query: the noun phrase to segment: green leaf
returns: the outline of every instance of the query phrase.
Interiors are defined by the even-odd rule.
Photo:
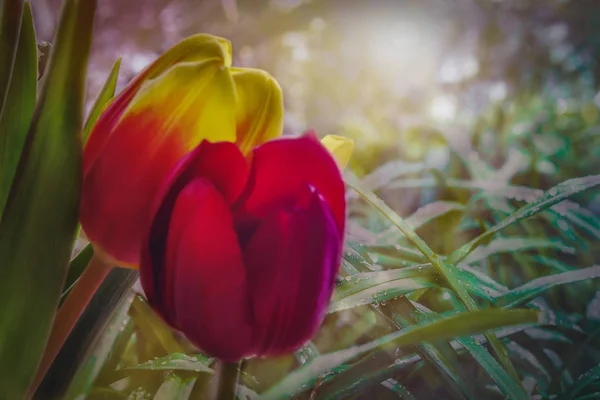
[[[31,11],[29,3],[25,3],[19,38],[12,76],[8,90],[8,96],[3,111],[0,115],[0,219],[2,214],[18,164],[34,110],[36,101],[38,73],[37,49],[36,38]]]
[[[537,255],[521,255],[520,257],[526,262],[533,262],[555,270],[559,272],[565,272],[573,270],[575,268],[572,266],[567,264],[561,260],[545,256]]]
[[[596,381],[600,381],[600,365],[597,365],[586,372],[579,377],[569,389],[568,391],[557,398],[557,400],[567,400],[574,399],[580,393],[589,385]]]
[[[435,201],[437,202],[430,203],[420,208],[405,220],[413,229],[417,229],[429,222],[450,212],[455,211],[460,211],[464,210],[464,205],[456,202],[444,201]],[[378,244],[394,244],[405,236],[394,227],[391,228],[377,235],[376,240]]]
[[[2,9],[0,17],[0,53],[2,56],[0,59],[0,115],[2,115],[6,97],[8,92],[13,68],[14,60],[17,50],[17,46],[22,18],[23,4],[23,0],[3,0]]]
[[[82,138],[84,144],[86,143],[93,126],[109,102],[114,96],[121,63],[121,58],[118,58],[110,72],[108,77],[103,86],[91,109],[85,124],[84,126]]]
[[[172,371],[213,374],[214,370],[208,366],[215,361],[200,354],[193,356],[189,356],[182,353],[173,353],[164,357],[158,358],[135,366],[124,368],[123,371]],[[181,385],[182,381],[175,374],[171,374],[167,380],[161,385],[154,398],[157,399],[173,399],[186,398],[191,392],[191,387],[188,393],[186,385]],[[258,397],[257,394],[242,384],[237,384],[238,397],[245,399],[253,399]],[[171,382],[172,378],[177,382]],[[182,391],[179,389],[186,389]]]
[[[468,380],[465,376],[465,372],[460,365],[455,351],[448,342],[437,341],[433,344],[427,343],[422,343],[417,346],[417,353],[440,372],[446,380],[448,384],[448,388],[453,392],[456,397],[463,398],[474,399],[475,397],[472,388],[467,384]],[[401,327],[407,328],[417,323],[417,319],[415,317],[419,312],[408,299],[404,298],[398,301],[402,305],[403,309],[402,314],[408,314],[406,319],[399,315],[393,314],[392,319]],[[426,323],[431,321],[418,321]],[[437,376],[433,379],[438,380]]]
[[[449,266],[455,263],[446,263],[436,254],[431,249],[422,238],[420,238],[406,222],[379,198],[375,194],[364,189],[361,185],[356,177],[352,173],[348,172],[344,175],[346,183],[362,196],[371,205],[389,219],[391,223],[397,227],[406,237],[431,263],[447,281],[451,289],[455,291],[463,304],[470,311],[477,310],[477,305],[467,290],[462,284],[454,268]],[[507,354],[506,350],[500,342],[491,334],[485,334],[488,340],[492,349],[503,365],[516,380],[518,375]]]
[[[363,305],[374,303],[383,302],[413,291],[427,287],[437,286],[435,282],[439,276],[434,269],[428,268],[424,270],[423,267],[411,267],[402,269],[376,272],[359,273],[345,278],[335,289],[329,309],[330,314],[331,313]]]
[[[128,310],[134,297],[132,293],[120,299],[120,303],[99,338],[84,364],[79,368],[74,376],[64,397],[65,400],[71,400],[85,398],[87,394],[90,390],[104,363],[108,358],[114,346],[118,336],[122,330],[128,323],[127,316]]]
[[[106,104],[114,95],[119,70],[121,62],[121,58],[119,58],[114,65],[88,116],[82,134],[82,138],[84,145],[94,124],[100,115]],[[74,284],[86,268],[94,253],[92,247],[89,243],[71,262],[68,271],[68,273],[61,299],[62,302],[71,289]],[[82,227],[78,226],[77,231],[78,236]]]
[[[23,152],[0,225],[0,255],[3,277],[0,281],[0,299],[2,319],[0,323],[0,398],[24,398],[42,353],[63,286],[75,236],[81,184],[81,133],[86,71],[95,9],[95,0],[65,0],[46,79],[37,105]]]
[[[568,246],[556,241],[543,238],[525,237],[501,237],[493,240],[487,245],[478,247],[465,258],[463,262],[470,263],[479,262],[484,260],[493,255],[504,253],[513,253],[519,251],[527,251],[535,249],[555,249],[567,254],[574,254],[575,248]]]
[[[427,167],[422,163],[409,163],[402,161],[395,160],[379,167],[362,179],[363,185],[373,191],[375,191],[386,186],[399,177],[403,175],[412,174],[424,171]]]
[[[389,334],[381,338],[359,346],[321,356],[292,373],[261,396],[265,400],[290,398],[311,387],[322,376],[328,373],[336,367],[364,354],[376,350],[384,351],[391,348],[413,344],[448,340],[454,337],[468,336],[480,332],[507,326],[539,323],[539,312],[532,310],[513,310],[487,309],[454,315],[425,325],[414,327]],[[370,358],[362,358],[357,364]]]
[[[155,400],[161,400],[178,399],[184,400],[188,399],[193,389],[196,379],[195,377],[184,379],[177,376],[178,375],[171,374],[161,385],[153,398]]]
[[[120,338],[114,339],[118,335],[129,335],[127,331],[131,325],[126,313],[132,298],[131,287],[138,278],[137,270],[122,268],[113,268],[104,279],[93,295],[88,305],[82,313],[64,345],[44,377],[35,394],[34,399],[63,399],[70,386],[82,389],[86,395],[91,384],[97,379],[99,372],[124,346]]]
[[[383,386],[391,390],[398,395],[401,399],[406,400],[417,400],[404,386],[394,379],[390,378],[383,382],[382,383]]]
[[[587,268],[541,277],[533,280],[506,293],[496,297],[495,302],[509,308],[514,307],[522,304],[538,296],[542,293],[554,287],[567,284],[584,281],[595,278],[600,278],[600,266],[592,266]]]
[[[509,399],[529,399],[528,395],[519,382],[514,379],[498,362],[486,349],[482,344],[486,339],[482,337],[480,342],[473,336],[468,337],[456,338],[453,344],[459,345],[466,349],[486,372],[498,386],[498,387]],[[440,316],[423,306],[419,304],[418,313],[419,319],[429,322],[439,320]]]
[[[516,382],[484,347],[476,342],[473,338],[469,337],[470,338],[460,338],[455,340],[467,350],[498,386],[499,389],[510,399],[520,399],[527,400],[529,397],[518,382]]]
[[[84,271],[94,255],[94,251],[92,246],[88,243],[71,261],[69,267],[67,276],[61,297],[62,302],[72,288],[75,283]]]
[[[202,372],[213,373],[212,369],[208,367],[212,362],[213,360],[201,355],[193,356],[189,356],[182,353],[173,353],[163,357],[148,361],[138,365],[125,368],[128,370],[152,370],[183,371]]]
[[[464,259],[477,247],[482,243],[489,239],[498,232],[508,226],[518,221],[531,217],[564,200],[569,197],[600,185],[600,175],[592,175],[590,176],[571,179],[561,183],[546,191],[534,201],[520,208],[511,215],[476,238],[472,240],[455,251],[449,256],[447,261],[452,264],[456,264]]]
[[[145,300],[140,296],[136,296],[133,302],[130,310],[130,314],[136,325],[140,329],[145,332],[146,336],[153,338],[152,342],[156,343],[168,353],[183,353],[182,347],[175,337],[172,329],[167,325],[164,322]]]
[[[521,363],[530,366],[529,370],[533,372],[536,376],[537,384],[543,387],[547,387],[549,382],[551,379],[550,374],[547,369],[536,357],[531,351],[524,347],[513,341],[511,341],[507,344],[507,348],[514,358],[522,362]]]
[[[455,275],[429,247],[414,231],[410,225],[373,193],[363,188],[356,177],[350,173],[346,173],[346,183],[362,196],[371,205],[389,219],[391,223],[397,227],[406,237],[432,264],[448,281],[453,290],[455,290],[459,296],[465,303],[466,307],[471,310],[476,308],[476,304],[465,289],[461,285]]]

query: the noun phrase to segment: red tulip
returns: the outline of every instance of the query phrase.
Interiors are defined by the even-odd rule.
[[[163,184],[154,204],[155,215],[142,248],[140,269],[142,285],[150,303],[171,326],[181,331],[205,353],[225,361],[234,361],[253,355],[276,355],[295,350],[314,334],[323,317],[331,296],[340,261],[345,221],[345,195],[340,170],[333,157],[312,134],[296,138],[284,138],[268,142],[253,149],[247,158],[235,144],[203,142],[177,165]]]
[[[161,183],[180,159],[191,151],[203,140],[235,142],[245,154],[254,146],[281,135],[283,122],[283,104],[281,90],[273,78],[261,70],[231,68],[231,45],[227,40],[209,35],[197,35],[186,39],[167,51],[130,83],[104,111],[95,125],[84,150],[84,177],[80,218],[84,231],[93,243],[96,251],[115,264],[133,266],[138,264],[144,230],[152,218],[150,205]]]

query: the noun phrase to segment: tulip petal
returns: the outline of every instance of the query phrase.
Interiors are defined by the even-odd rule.
[[[341,254],[341,238],[334,218],[325,199],[313,187],[305,186],[297,203],[293,208],[281,209],[267,218],[255,232],[244,252],[248,283],[253,306],[255,334],[254,342],[258,353],[262,355],[277,355],[297,349],[316,332],[329,302],[338,268]]]
[[[153,220],[142,247],[141,258],[141,277],[145,290],[146,296],[150,299],[158,299],[155,286],[163,282],[162,268],[165,258],[166,245],[163,238],[169,227],[174,207],[180,193],[194,178],[204,178],[219,191],[228,205],[232,204],[242,191],[247,181],[249,173],[249,166],[248,162],[233,143],[225,142],[211,143],[204,140],[196,149],[180,160],[161,185],[154,199],[152,209]],[[148,266],[153,271],[149,274]],[[144,272],[142,266],[146,266]]]
[[[242,153],[247,154],[255,147],[267,141],[281,136],[283,129],[283,98],[280,86],[272,76],[262,70],[250,69],[239,69],[231,68],[232,74],[235,84],[236,90],[237,136],[236,142]]]
[[[236,217],[241,220],[262,218],[269,214],[277,206],[287,201],[293,202],[297,193],[307,184],[314,186],[321,195],[325,198],[331,209],[341,233],[343,233],[345,224],[345,196],[344,185],[339,168],[331,155],[319,142],[312,133],[298,138],[283,138],[265,143],[254,150],[252,160],[252,167],[248,187],[236,204]]]
[[[150,152],[140,148],[136,136],[140,136],[138,130],[145,132],[154,130],[157,123],[153,115],[140,115],[137,120],[129,119],[119,124],[120,136],[119,143],[107,144],[102,155],[88,172],[83,182],[82,199],[80,207],[80,220],[88,238],[114,259],[127,264],[138,264],[141,240],[145,229],[149,224],[151,216],[150,204],[161,182],[167,177],[169,172],[185,152],[175,136],[165,137],[161,145]]]
[[[149,224],[151,213],[150,203],[157,191],[160,184],[179,160],[204,139],[235,141],[235,111],[231,105],[235,103],[232,78],[226,70],[221,68],[219,60],[208,60],[201,63],[177,65],[138,93],[134,107],[130,108],[116,126],[102,149],[102,154],[85,172],[80,216],[83,227],[88,237],[112,257],[126,264],[137,264],[139,260],[140,246],[144,230]]]
[[[246,185],[250,171],[249,161],[243,155],[235,144],[228,142],[221,142],[213,143],[204,140],[191,152],[184,156],[172,170],[168,177],[162,184],[155,201],[163,203],[168,193],[177,193],[194,178],[201,177],[206,178],[224,197],[227,204],[231,205],[239,197]]]
[[[179,63],[160,76],[148,82],[142,87],[125,112],[122,120],[149,112],[153,113],[160,122],[156,135],[147,132],[140,138],[150,142],[159,141],[161,136],[166,136],[174,130],[181,135],[182,142],[191,150],[202,140],[236,142],[235,103],[235,92],[233,80],[229,69],[223,67],[223,60],[219,58],[213,58],[195,63]]]
[[[205,179],[195,179],[180,193],[174,208],[169,229],[165,265],[166,272],[165,291],[164,295],[167,301],[172,301],[171,310],[175,324],[198,347],[207,354],[225,361],[236,361],[252,353],[252,331],[251,310],[246,287],[246,274],[231,215],[222,195]]]
[[[354,141],[345,137],[334,135],[327,135],[321,140],[321,144],[330,151],[330,152],[336,160],[340,168],[343,169],[346,167],[350,160],[354,147]]]
[[[132,100],[146,81],[154,79],[177,63],[199,61],[207,59],[221,59],[224,65],[231,66],[231,43],[225,39],[211,35],[199,34],[185,39],[171,48],[163,54],[129,83],[113,101],[107,105],[94,127],[84,149],[84,174],[95,161],[105,145],[108,138],[112,133],[112,129],[117,123]]]

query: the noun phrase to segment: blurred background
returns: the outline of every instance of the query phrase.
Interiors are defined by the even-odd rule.
[[[600,173],[600,4],[598,0],[144,0],[100,0],[89,72],[88,99],[91,105],[117,57],[122,57],[119,89],[162,52],[186,36],[205,31],[233,41],[233,65],[262,68],[274,75],[284,90],[286,134],[297,134],[313,128],[321,135],[336,134],[354,138],[356,149],[350,167],[367,189],[375,193],[408,222],[437,254],[447,255],[515,213],[522,205],[535,204],[543,191],[569,179]],[[511,387],[524,387],[531,399],[592,399],[600,397],[600,286],[590,278],[596,277],[598,260],[600,232],[600,196],[592,191],[544,211],[540,216],[512,225],[457,264],[466,274],[462,285],[475,293],[479,306],[534,307],[552,314],[557,327],[498,333],[519,374],[508,376],[497,363],[463,342],[415,346],[348,365],[313,382],[315,389],[298,391],[298,398],[419,398],[505,398]],[[464,310],[453,291],[435,275],[424,272],[409,280],[378,280],[389,286],[373,291],[328,315],[317,338],[295,355],[271,360],[254,360],[245,364],[244,384],[260,393],[318,355],[366,342],[420,321],[432,312],[443,315]],[[136,297],[89,398],[153,398],[164,386],[162,378],[175,376],[183,383],[209,362],[153,316],[141,297]],[[349,190],[351,221],[341,274],[351,286],[355,274],[386,272],[426,265],[426,259],[382,215]],[[52,40],[61,0],[34,0],[33,10],[39,39]],[[572,274],[550,282],[537,280],[561,273]],[[197,383],[189,398],[201,398]],[[554,191],[555,196],[572,187],[568,184]],[[518,300],[509,301],[506,293],[518,293]],[[477,337],[473,343],[485,344],[485,338]],[[193,359],[174,355],[193,354]]]
[[[119,84],[120,88],[164,50],[188,35],[203,32],[224,36],[233,41],[234,65],[263,68],[278,79],[285,93],[286,133],[300,133],[312,127],[322,134],[338,134],[354,137],[358,148],[353,167],[363,174],[386,161],[400,157],[408,161],[423,160],[429,154],[432,163],[443,165],[448,155],[442,150],[448,145],[465,154],[478,145],[491,154],[491,163],[498,167],[505,161],[505,151],[490,136],[502,134],[506,146],[514,142],[540,141],[548,125],[564,134],[543,138],[545,152],[555,154],[572,144],[574,130],[582,131],[596,123],[600,101],[597,90],[600,67],[597,61],[600,48],[600,14],[596,0],[372,0],[223,0],[219,1],[173,0],[104,0],[99,3],[89,77],[88,99],[94,99],[117,57],[123,57]],[[34,10],[39,38],[51,41],[61,0],[36,0]],[[553,174],[557,168],[551,161],[541,160],[539,174]],[[571,168],[594,170],[598,164],[586,157]],[[538,185],[545,186],[544,177],[540,175]],[[568,167],[570,175],[578,174]]]

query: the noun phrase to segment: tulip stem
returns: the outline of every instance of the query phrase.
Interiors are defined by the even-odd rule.
[[[211,384],[210,399],[213,400],[236,400],[237,385],[241,368],[241,361],[234,363],[230,363],[218,361],[215,370]]]
[[[112,268],[111,264],[107,264],[98,257],[94,255],[66,298],[58,310],[55,316],[49,338],[47,343],[35,377],[30,387],[30,394],[34,394],[39,385],[82,314],[95,294],[97,290]]]

